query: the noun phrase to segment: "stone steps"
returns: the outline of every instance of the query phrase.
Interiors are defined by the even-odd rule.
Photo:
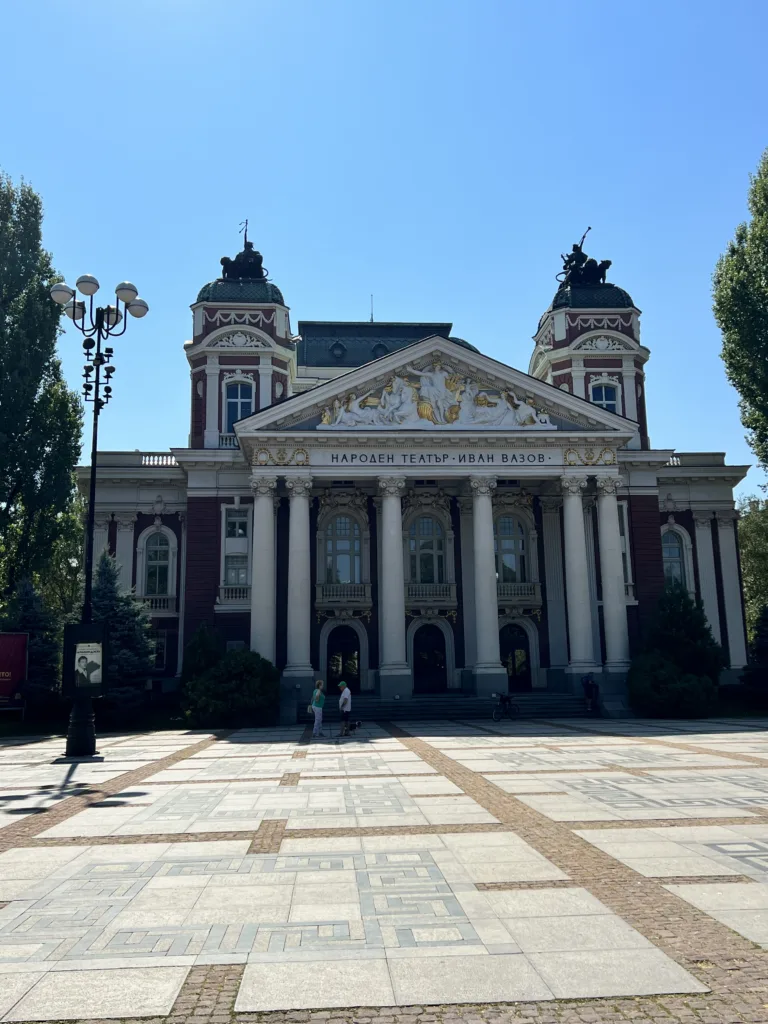
[[[369,694],[355,694],[352,699],[353,718],[363,721],[394,720],[490,719],[497,701],[459,694],[447,694],[420,696],[398,700],[385,700]],[[572,694],[512,694],[512,700],[519,708],[519,718],[546,718],[585,717],[586,711],[584,699]],[[328,721],[338,721],[340,717],[336,695],[331,693],[326,700],[323,718]],[[297,705],[297,721],[305,722],[307,718],[306,705]]]

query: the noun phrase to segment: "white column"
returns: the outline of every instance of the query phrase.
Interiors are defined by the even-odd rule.
[[[379,478],[378,483],[382,493],[381,514],[381,563],[380,567],[381,589],[381,643],[380,666],[381,696],[391,696],[400,692],[410,692],[410,670],[407,663],[406,650],[403,534],[402,527],[402,497],[405,487],[405,478],[393,476]],[[400,677],[402,681],[399,685],[391,677]],[[409,684],[403,689],[406,678]]]
[[[706,615],[715,640],[720,643],[721,637],[715,571],[711,524],[712,520],[712,511],[694,511],[696,546],[696,557],[698,570],[700,594]]]
[[[637,400],[636,381],[636,373],[634,367],[630,369],[623,369],[622,374],[625,408],[625,414],[627,418],[636,422],[638,419]]]
[[[498,684],[506,673],[500,661],[496,567],[494,543],[492,496],[497,483],[494,477],[475,476],[470,478],[473,500],[473,544],[475,579],[476,646],[477,658],[474,669],[476,676],[493,676]],[[482,695],[480,683],[476,680],[478,695]]]
[[[730,664],[730,668],[737,669],[744,667],[747,662],[742,596],[739,574],[735,527],[737,514],[735,510],[716,511],[718,530],[722,582]]]
[[[310,539],[309,506],[312,483],[311,475],[286,478],[286,487],[290,496],[287,614],[287,661],[284,676],[311,677],[313,673],[310,654],[311,602]]]
[[[473,610],[475,605],[474,594],[474,568],[472,526],[472,502],[464,497],[459,497],[460,519],[460,535],[464,648],[464,667],[468,668],[474,665],[476,660],[475,620]]]
[[[562,503],[560,498],[541,497],[544,549],[544,571],[546,591],[550,660],[551,668],[564,668],[568,662],[567,629],[566,624],[562,545],[560,521],[560,507]]]
[[[252,556],[250,648],[274,664],[276,651],[275,539],[274,498],[277,481],[275,476],[253,476],[250,483],[254,498],[252,537]]]
[[[620,477],[597,477],[598,499],[598,524],[603,613],[606,653],[606,671],[623,672],[629,668],[629,645],[624,578],[617,501],[616,494],[621,482]]]
[[[568,671],[575,674],[587,672],[594,668],[591,598],[590,594],[584,516],[582,502],[582,492],[587,482],[586,476],[562,476],[566,583],[566,594],[568,617],[568,628],[570,652]]]
[[[205,366],[206,384],[204,442],[204,448],[219,448],[219,364],[217,355],[209,355]]]
[[[574,357],[572,361],[571,373],[573,384],[573,394],[582,398],[588,398],[586,393],[585,380],[586,371],[584,367],[582,359]]]
[[[259,410],[263,410],[272,404],[272,383],[273,367],[271,355],[266,356],[262,355],[260,358],[260,364],[258,368],[259,380]]]
[[[601,646],[598,611],[597,588],[597,573],[595,551],[594,525],[593,512],[596,500],[590,496],[583,500],[584,525],[590,600],[590,608],[592,628],[592,644],[593,658],[596,665],[601,664]]]
[[[116,520],[117,527],[115,556],[120,572],[120,587],[123,592],[129,592],[132,587],[133,568],[135,547],[134,538],[136,515],[126,515]]]

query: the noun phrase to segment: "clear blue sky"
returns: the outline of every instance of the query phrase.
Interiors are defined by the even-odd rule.
[[[720,338],[711,314],[710,276],[717,257],[746,213],[747,181],[768,141],[765,71],[766,0],[672,0],[628,3],[495,0],[132,0],[128,3],[38,1],[4,6],[0,166],[15,178],[26,177],[44,196],[44,241],[70,284],[82,271],[96,274],[110,289],[124,277],[135,281],[152,309],[117,345],[115,396],[102,421],[102,448],[159,450],[187,444],[190,383],[181,344],[191,335],[190,305],[202,284],[218,275],[220,256],[238,251],[238,223],[249,216],[252,237],[297,319],[367,319],[372,291],[378,320],[453,320],[454,331],[488,354],[526,371],[538,318],[553,295],[560,254],[591,224],[589,253],[613,260],[612,280],[629,290],[643,313],[643,340],[652,350],[647,386],[653,446],[726,452],[730,463],[753,463],[719,356]],[[77,387],[82,359],[71,333],[60,344],[68,380]],[[744,491],[754,490],[764,477],[753,469]]]

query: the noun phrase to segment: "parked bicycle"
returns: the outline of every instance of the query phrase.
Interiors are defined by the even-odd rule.
[[[502,718],[507,717],[513,720],[519,718],[520,712],[519,706],[512,701],[510,696],[506,694],[499,694],[499,704],[494,708],[492,715],[494,722],[500,722]]]

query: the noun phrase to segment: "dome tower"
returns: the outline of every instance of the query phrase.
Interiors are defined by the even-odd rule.
[[[627,291],[605,280],[612,261],[598,261],[587,256],[582,249],[586,233],[569,254],[563,256],[563,270],[557,276],[559,287],[550,305],[541,318],[534,338],[535,346],[528,369],[531,375],[610,411],[637,422],[640,427],[640,439],[634,443],[649,449],[645,402],[645,380],[644,367],[650,355],[649,350],[640,344],[640,312]]]
[[[247,239],[247,221],[243,249],[233,258],[221,258],[222,276],[204,285],[191,307],[193,314],[193,339],[184,344],[191,374],[191,424],[189,445],[193,448],[236,448],[237,443],[233,428],[234,422],[284,399],[291,394],[296,374],[296,337],[291,334],[289,312],[279,288],[270,280],[261,255]]]

